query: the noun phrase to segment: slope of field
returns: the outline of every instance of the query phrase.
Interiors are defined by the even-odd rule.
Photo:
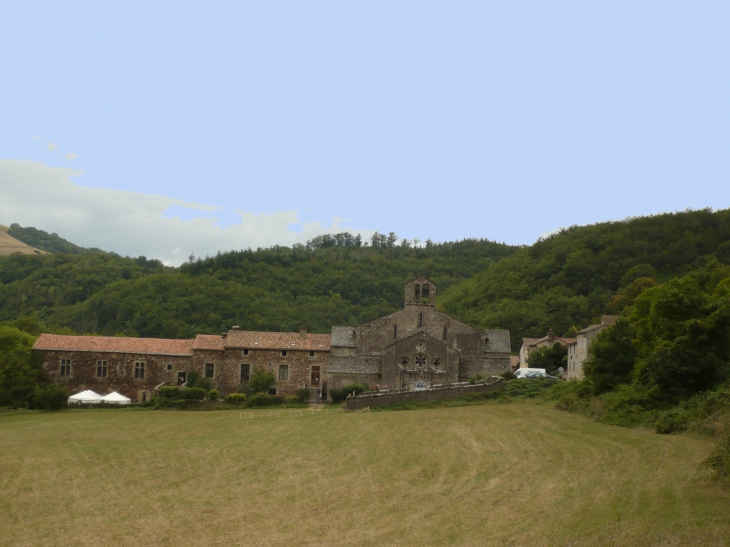
[[[20,241],[14,238],[7,233],[10,228],[0,225],[0,256],[7,256],[14,253],[31,254],[42,254],[43,252]]]
[[[406,546],[481,545],[726,545],[730,537],[730,491],[697,476],[697,465],[711,450],[707,443],[684,436],[659,436],[644,430],[611,427],[541,405],[514,403],[470,407],[254,420],[239,419],[239,412],[184,412],[84,411],[0,417],[0,511],[3,515],[0,544],[11,546],[157,545],[161,546],[314,545]]]

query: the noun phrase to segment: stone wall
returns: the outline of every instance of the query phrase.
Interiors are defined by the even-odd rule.
[[[431,401],[456,398],[467,395],[488,393],[501,388],[505,383],[502,378],[490,378],[491,383],[459,386],[452,385],[434,388],[422,391],[410,391],[402,390],[372,394],[366,393],[356,397],[351,397],[346,400],[346,409],[352,410],[396,404],[411,400],[416,401]]]
[[[53,382],[66,387],[71,394],[89,389],[103,395],[116,391],[130,398],[135,403],[140,403],[151,398],[155,387],[164,382],[176,386],[178,371],[189,371],[192,364],[192,356],[179,356],[79,351],[53,351],[33,350],[44,354],[44,370]],[[71,376],[61,376],[61,359],[71,359]],[[98,377],[97,372],[98,361],[107,361],[106,377]],[[135,362],[144,363],[144,378],[135,378]]]

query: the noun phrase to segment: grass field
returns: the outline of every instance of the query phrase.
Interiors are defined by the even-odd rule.
[[[240,420],[238,412],[155,412],[96,410],[0,417],[0,546],[238,546],[273,546],[356,545],[360,546],[525,545],[730,545],[730,489],[697,475],[697,465],[711,451],[709,443],[685,436],[660,436],[645,430],[611,427],[543,405],[512,403],[412,411],[325,415],[296,418]]]

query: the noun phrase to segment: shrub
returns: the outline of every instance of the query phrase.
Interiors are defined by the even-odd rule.
[[[723,428],[718,435],[715,448],[711,454],[700,466],[715,470],[720,478],[730,481],[730,420],[726,420]]]
[[[226,397],[226,401],[233,404],[242,404],[246,403],[247,398],[247,394],[243,393],[236,393],[229,395]]]
[[[358,395],[369,390],[368,385],[354,383],[339,389],[333,389],[329,390],[328,396],[333,403],[338,403],[344,401],[348,395],[354,392]]]
[[[258,393],[251,397],[250,397],[247,403],[247,406],[253,407],[260,406],[258,407],[267,406],[277,406],[283,404],[284,400],[284,396],[273,396],[267,393]]]
[[[249,383],[244,383],[239,386],[237,390],[237,393],[242,394],[244,394],[250,397],[256,394],[256,392],[253,388]]]
[[[203,400],[206,395],[206,390],[201,388],[195,387],[193,388],[181,388],[178,396],[180,399],[189,400]]]
[[[267,392],[275,386],[276,380],[273,373],[260,369],[255,369],[251,375],[249,383],[251,389],[256,393],[262,393]]]
[[[218,390],[213,389],[208,392],[208,399],[212,401],[215,401],[219,399],[220,393]]]
[[[207,378],[198,378],[195,383],[195,387],[203,389],[209,392],[212,388],[212,383],[211,379]]]
[[[65,388],[56,384],[51,383],[42,388],[38,386],[35,390],[35,398],[40,408],[56,411],[61,409],[68,402],[69,394]]]
[[[162,386],[158,391],[158,396],[164,398],[171,398],[169,399],[176,398],[180,392],[180,388],[176,386]]]
[[[517,378],[515,374],[511,369],[500,374],[500,378],[501,377],[506,380],[513,380]]]
[[[301,404],[301,400],[299,396],[295,395],[287,395],[289,396],[284,396],[283,404],[291,405],[296,404]]]
[[[310,392],[309,390],[305,388],[300,388],[302,389],[297,390],[296,395],[301,403],[303,404],[307,404],[310,398]]]
[[[478,374],[468,379],[470,385],[474,385],[479,381],[484,380],[486,377],[482,374]]]
[[[199,378],[199,374],[197,372],[193,371],[187,374],[187,378],[186,385],[191,388],[196,386],[196,384]]]

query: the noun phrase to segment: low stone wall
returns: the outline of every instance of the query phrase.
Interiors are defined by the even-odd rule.
[[[398,390],[374,393],[364,393],[355,397],[348,397],[346,404],[347,410],[357,410],[369,407],[375,407],[400,403],[411,400],[416,401],[429,401],[458,398],[467,395],[488,393],[502,387],[505,382],[502,378],[490,378],[489,383],[478,383],[474,385],[450,385],[419,391]]]

